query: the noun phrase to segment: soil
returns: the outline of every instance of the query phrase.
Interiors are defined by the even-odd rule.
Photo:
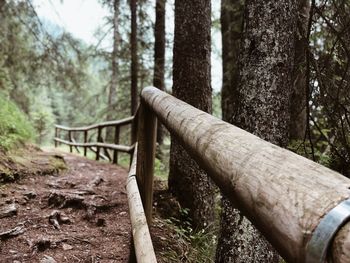
[[[34,173],[24,176],[12,183],[0,186],[0,263],[42,262],[128,262],[131,234],[125,185],[127,170],[121,167],[110,164],[94,161],[68,153],[38,153],[34,162],[26,160],[36,167]],[[59,159],[64,160],[67,169],[59,173],[57,167],[52,169],[52,159],[54,155],[55,160]],[[50,167],[43,173],[44,166]],[[21,175],[20,168],[15,174]]]

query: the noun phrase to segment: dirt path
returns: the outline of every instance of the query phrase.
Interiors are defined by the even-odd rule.
[[[130,231],[131,231],[129,219],[125,183],[127,171],[114,165],[97,162],[69,154],[62,154],[69,170],[57,175],[29,176],[15,183],[9,184],[0,189],[0,263],[39,262],[51,263],[58,262],[127,262],[129,253]]]

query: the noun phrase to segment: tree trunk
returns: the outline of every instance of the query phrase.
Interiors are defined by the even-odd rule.
[[[2,12],[5,5],[6,4],[6,0],[0,0],[0,12]]]
[[[239,66],[238,61],[240,49],[244,6],[244,1],[240,0],[221,0],[221,15],[222,51],[223,79],[221,97],[222,116],[223,120],[228,122],[233,123],[233,114],[237,111],[238,103],[237,99],[238,95]],[[239,223],[243,218],[236,209],[233,208],[229,200],[223,195],[221,201],[220,230],[218,244],[216,251],[216,262],[222,263],[227,262],[233,262],[233,259],[239,257],[240,251],[237,249],[240,245],[235,243],[241,239],[242,239],[237,228],[240,224]]]
[[[116,98],[118,79],[118,45],[120,44],[119,35],[119,10],[120,0],[114,0],[113,5],[114,10],[113,23],[113,44],[112,59],[112,71],[111,82],[109,88],[108,103],[107,122],[116,118],[116,105],[117,98]],[[113,139],[113,133],[114,135],[113,129],[107,127],[107,133],[106,137],[108,142],[111,142]]]
[[[138,66],[137,45],[137,0],[130,0],[131,20],[131,34],[130,38],[131,46],[131,115],[134,115],[136,111],[137,107],[137,93],[138,89],[137,85],[138,79]]]
[[[223,102],[223,109],[225,118],[242,128],[266,140],[283,147],[287,146],[289,139],[290,111],[290,102],[293,84],[292,79],[292,73],[294,58],[294,42],[296,26],[296,1],[286,1],[280,2],[260,0],[246,0],[243,35],[239,68],[239,84],[232,87],[234,96],[233,100],[229,100],[233,105],[227,108]],[[216,262],[279,262],[279,256],[267,241],[243,215],[232,207],[228,200],[223,198],[223,210],[221,218],[221,230],[217,251]],[[227,114],[232,112],[233,117]]]
[[[173,69],[173,95],[178,98],[204,111],[208,112],[212,112],[212,100],[211,79],[210,70],[211,38],[210,34],[211,28],[211,0],[195,0],[191,1],[183,0],[175,0],[175,29],[173,58],[174,62]],[[214,185],[205,172],[199,168],[195,161],[191,159],[184,149],[177,143],[175,138],[172,139],[170,158],[169,188],[177,197],[182,207],[189,208],[194,227],[198,228],[202,228],[213,222],[214,214],[214,193],[215,189]]]
[[[237,108],[237,89],[239,75],[238,66],[238,57],[240,50],[240,46],[242,31],[244,0],[222,0],[221,5],[221,17],[222,49],[223,76],[221,104],[222,108],[222,116],[225,121],[232,123],[232,118]]]
[[[166,0],[156,0],[156,10],[155,31],[154,29],[155,35],[154,58],[154,72],[153,85],[161,90],[164,90],[164,83],[165,61],[165,8]],[[158,144],[162,144],[163,140],[162,126],[158,124],[157,133],[157,140]]]
[[[306,60],[308,44],[307,35],[309,18],[310,14],[310,0],[298,0],[298,12],[297,29],[295,39],[295,54],[293,74],[293,90],[292,92],[290,114],[291,114],[290,129],[290,140],[303,140],[305,136],[307,121],[307,112],[306,107],[308,107],[307,102],[307,90],[306,88],[308,84],[307,82],[306,75],[307,70],[306,64]]]

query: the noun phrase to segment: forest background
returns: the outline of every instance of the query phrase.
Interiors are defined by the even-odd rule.
[[[0,88],[1,92],[0,115],[0,147],[5,150],[15,146],[18,141],[32,140],[43,146],[52,142],[55,123],[71,126],[77,126],[130,116],[132,76],[130,10],[128,1],[99,1],[111,13],[104,18],[105,25],[96,31],[97,42],[93,44],[80,40],[60,27],[42,18],[37,12],[35,1],[8,1],[0,0]],[[350,53],[348,49],[350,42],[349,21],[350,5],[349,1],[299,1],[298,13],[299,20],[294,53],[299,53],[294,62],[293,72],[289,72],[293,79],[293,92],[290,118],[301,125],[290,126],[290,138],[284,138],[288,143],[288,148],[350,177],[350,158],[349,131],[350,127],[349,60]],[[223,110],[223,120],[232,122],[230,105],[234,105],[234,85],[229,85],[232,89],[225,89],[225,79],[235,80],[230,74],[236,70],[240,46],[235,44],[241,40],[241,27],[243,16],[243,1],[222,0],[231,8],[226,20],[222,13],[226,6],[221,5],[221,15],[217,5],[219,1],[213,1],[212,24],[212,53],[221,66],[220,57],[227,57],[222,61],[224,70],[222,92],[217,80],[213,85],[213,114],[220,117]],[[138,68],[136,79],[138,89],[153,84],[154,52],[154,3],[150,1],[138,1],[137,12],[138,24],[137,28]],[[166,91],[171,92],[173,36],[173,26],[166,25]],[[167,23],[173,19],[174,2],[167,1]],[[119,3],[117,22],[119,31],[115,32],[115,2]],[[109,47],[108,39],[117,40],[117,49]],[[231,34],[222,34],[223,48],[220,44],[220,32],[224,30],[224,26]],[[113,88],[113,75],[117,71],[117,89]],[[217,63],[213,63],[212,74],[220,71]],[[169,145],[170,141],[167,136],[164,142]],[[113,63],[113,57],[118,59],[118,64]],[[220,49],[230,47],[226,53]],[[296,111],[301,117],[293,116]]]
[[[101,17],[100,26],[96,30],[89,43],[71,34],[64,28],[41,16],[37,9],[44,15],[43,8],[38,1],[9,1],[2,13],[1,19],[0,54],[1,59],[0,80],[0,89],[4,97],[11,100],[25,113],[35,129],[35,141],[42,145],[52,145],[54,132],[53,125],[57,123],[72,126],[76,126],[100,122],[110,118],[119,119],[130,115],[130,43],[129,39],[130,31],[130,11],[128,3],[124,1],[120,1],[121,11],[119,20],[120,40],[118,54],[118,86],[116,90],[116,97],[111,108],[108,102],[111,82],[112,66],[111,61],[113,42],[113,10],[111,2],[99,2],[101,8],[107,16],[103,17],[101,11],[97,16]],[[153,80],[154,22],[154,3],[147,1],[142,1],[138,7],[138,63],[139,67],[138,80],[138,88],[152,85]],[[219,9],[217,8],[212,39],[218,39],[213,45],[213,68],[214,82],[215,114],[220,117],[221,58],[220,47]],[[168,0],[167,11],[166,54],[166,69],[165,76],[166,90],[170,92],[172,83],[172,53],[173,3]],[[52,1],[46,3],[46,9],[51,7],[51,14],[55,13],[57,19],[64,23]],[[83,34],[89,29],[82,29]],[[113,110],[113,118],[109,114]]]

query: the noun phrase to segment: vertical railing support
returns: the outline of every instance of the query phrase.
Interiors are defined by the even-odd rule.
[[[119,126],[115,126],[114,142],[114,144],[118,145],[119,144],[120,128]],[[114,150],[113,155],[113,163],[118,164],[118,151],[116,150]]]
[[[58,129],[59,128],[55,127],[55,138],[58,138]],[[58,143],[55,139],[55,147],[57,148],[58,147]]]
[[[98,127],[97,140],[97,142],[101,142],[102,140],[102,128],[100,127]],[[99,160],[100,158],[100,148],[98,145],[96,148],[96,160]]]
[[[87,143],[88,137],[88,130],[85,130],[84,133],[84,143]],[[84,155],[86,158],[87,154],[87,148],[88,147],[84,146]]]
[[[68,131],[69,142],[73,142],[72,137],[72,131]],[[74,152],[73,151],[73,146],[70,145],[69,148],[70,146],[70,153]]]
[[[142,102],[141,102],[139,114],[138,135],[137,171],[137,180],[148,224],[150,225],[152,221],[152,213],[153,191],[153,184],[154,164],[156,145],[156,141],[157,121],[156,117],[152,111]]]
[[[139,115],[140,107],[138,107],[134,116],[134,118],[131,124],[131,145],[134,145],[136,143],[137,139],[137,133],[139,121]]]

